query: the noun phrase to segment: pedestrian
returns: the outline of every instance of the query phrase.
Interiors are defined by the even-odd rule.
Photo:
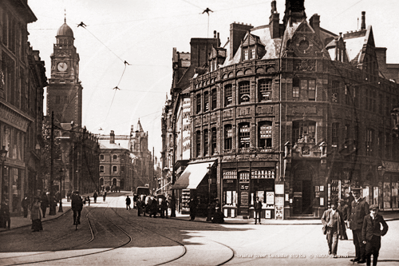
[[[98,194],[96,190],[95,190],[93,194],[94,202],[95,204],[98,196]]]
[[[90,202],[91,200],[89,196],[86,196],[86,201],[88,204],[88,206],[90,206]]]
[[[208,206],[208,213],[206,221],[212,221],[213,216],[214,216],[216,205],[216,201],[214,200],[212,200],[210,204]]]
[[[143,208],[142,204],[143,204],[140,198],[138,198],[137,201],[136,206],[137,204],[138,216],[141,216],[142,211],[143,213]]]
[[[149,195],[148,194],[145,198],[144,205],[144,215],[145,217],[147,212],[148,213],[150,217],[151,215],[152,199],[153,198]]]
[[[23,212],[24,218],[27,218],[28,214],[29,204],[29,200],[27,196],[25,196],[21,202],[21,205],[23,209]]]
[[[8,202],[8,200],[7,199],[2,202],[0,210],[0,218],[1,222],[0,227],[5,228],[6,228],[10,229],[10,225],[11,221],[10,216],[10,212]]]
[[[195,217],[196,217],[197,207],[197,201],[193,196],[190,200],[189,204],[190,214],[190,221],[194,221]]]
[[[262,205],[262,201],[258,198],[260,197],[256,197],[255,208],[255,224],[257,224],[257,218],[259,222],[259,224],[261,224],[261,217]]]
[[[71,207],[73,211],[73,225],[80,224],[80,220],[81,212],[83,208],[83,202],[81,196],[79,195],[79,191],[75,191],[72,196],[72,200]]]
[[[133,208],[136,208],[137,204],[137,200],[138,200],[137,194],[134,194],[133,197]]]
[[[158,210],[158,202],[156,198],[152,197],[151,198],[150,213],[150,217],[156,218]]]
[[[39,197],[35,197],[31,208],[31,212],[32,228],[33,232],[37,232],[41,230],[43,230],[41,219],[42,217],[42,212],[40,199]]]
[[[105,202],[107,193],[105,190],[103,193],[103,202]]]
[[[362,229],[363,244],[367,245],[366,246],[366,253],[367,265],[371,265],[371,255],[373,255],[373,266],[377,265],[377,262],[381,245],[381,236],[384,236],[388,230],[388,226],[383,217],[378,212],[379,210],[378,205],[375,204],[370,206],[370,215],[365,216]],[[381,231],[381,227],[383,228]]]
[[[352,202],[351,211],[349,219],[349,227],[352,231],[353,235],[353,242],[355,246],[355,258],[350,260],[353,262],[364,263],[366,262],[365,253],[365,245],[363,244],[362,233],[363,224],[365,216],[369,214],[369,206],[365,199],[360,197],[360,192],[361,188],[354,188],[352,191],[354,199]]]
[[[67,202],[70,202],[70,198],[72,193],[70,192],[72,191],[68,190],[67,195]]]
[[[321,219],[326,237],[329,249],[328,254],[333,256],[333,258],[337,258],[338,238],[338,237],[341,233],[341,229],[342,221],[340,213],[337,210],[337,205],[334,201],[333,203],[332,201],[330,209],[326,210],[323,214]]]
[[[47,196],[45,192],[43,192],[41,199],[40,205],[41,207],[43,217],[42,215],[42,217],[45,218],[47,206],[49,205],[49,201]]]
[[[338,205],[337,209],[340,214],[341,218],[341,232],[340,239],[343,240],[348,240],[348,237],[346,231],[346,223],[348,219],[348,205],[347,207],[346,202],[344,199],[340,199],[338,203]]]
[[[164,217],[168,218],[168,211],[167,213],[168,208],[168,204],[166,198],[167,197],[164,197],[160,198],[160,204],[161,218],[166,218]]]
[[[212,223],[224,223],[224,214],[223,214],[218,206],[215,207],[215,212],[212,219]]]
[[[131,198],[128,196],[127,195],[125,202],[126,200],[126,209],[129,210],[131,209],[130,204],[131,206]]]

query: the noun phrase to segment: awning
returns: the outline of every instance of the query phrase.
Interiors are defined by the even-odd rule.
[[[213,166],[214,162],[213,160],[212,162],[208,162],[193,164],[189,164],[185,170],[183,172],[180,177],[172,187],[172,189],[196,189],[203,179],[207,173],[208,172],[208,168],[209,166]]]

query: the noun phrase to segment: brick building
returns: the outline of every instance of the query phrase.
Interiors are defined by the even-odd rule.
[[[220,46],[219,34],[215,33],[213,39],[191,39],[191,54],[173,52],[173,80],[170,99],[165,105],[162,122],[164,176],[172,181],[179,208],[183,209],[187,195],[195,195],[203,205],[217,197],[226,216],[252,216],[254,200],[259,196],[263,201],[263,215],[268,218],[283,219],[291,217],[320,217],[331,201],[348,197],[351,187],[360,186],[366,201],[380,205],[383,210],[398,210],[399,163],[398,156],[398,140],[393,136],[390,112],[399,99],[398,81],[398,65],[386,63],[386,48],[375,47],[372,26],[366,26],[366,17],[363,11],[360,30],[335,34],[321,27],[319,15],[315,14],[307,21],[304,2],[287,0],[283,21],[276,9],[276,2],[272,0],[269,24],[256,27],[246,24],[234,23],[230,25],[230,36],[226,44]],[[183,155],[188,149],[189,155]]]
[[[39,51],[33,50],[28,41],[28,34],[27,25],[38,20],[25,0],[6,0],[0,2],[0,150],[6,151],[6,156],[4,162],[0,161],[0,204],[8,202],[10,212],[15,213],[21,211],[20,202],[24,196],[34,197],[43,187],[43,181],[40,174],[40,150],[43,146],[41,141],[43,109],[43,91],[47,83],[44,64],[39,55]]]

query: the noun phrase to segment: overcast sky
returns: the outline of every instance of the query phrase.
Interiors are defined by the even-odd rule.
[[[136,126],[139,118],[144,130],[149,132],[149,150],[155,149],[155,155],[159,158],[161,149],[161,115],[164,104],[171,87],[172,70],[171,65],[173,47],[182,52],[190,52],[190,39],[197,37],[213,37],[213,30],[219,31],[222,46],[229,36],[229,25],[234,22],[240,22],[257,26],[269,24],[271,0],[200,0],[112,0],[27,0],[38,20],[29,25],[29,40],[33,48],[40,51],[41,59],[45,61],[47,75],[49,79],[51,64],[50,57],[58,28],[63,24],[65,8],[67,24],[74,30],[75,45],[80,56],[80,77],[83,87],[83,124],[93,133],[109,134],[110,130],[114,130],[116,135],[129,134],[131,125]],[[319,14],[322,27],[334,33],[353,31],[359,29],[361,12],[366,10],[366,25],[372,25],[377,47],[387,47],[387,63],[399,63],[399,36],[397,28],[399,17],[397,13],[399,2],[395,0],[336,0],[332,1],[306,0],[305,6],[308,19],[315,13]],[[277,10],[283,19],[285,7],[285,0],[277,0]],[[210,13],[208,30],[208,16],[202,13],[207,7],[214,11]],[[81,21],[87,25],[86,29],[77,26]],[[132,64],[124,69],[124,60]],[[121,90],[114,90],[117,85]]]

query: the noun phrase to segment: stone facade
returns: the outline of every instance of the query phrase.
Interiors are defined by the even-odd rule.
[[[392,135],[390,111],[399,99],[396,67],[385,63],[384,49],[375,47],[372,26],[366,27],[363,12],[361,29],[355,32],[335,34],[320,27],[320,18],[316,13],[307,22],[304,1],[287,1],[283,23],[275,26],[280,17],[273,0],[269,25],[255,27],[245,24],[233,23],[230,27],[230,38],[225,46],[212,45],[206,68],[191,65],[185,73],[193,74],[181,77],[187,81],[172,85],[171,99],[165,106],[163,120],[163,136],[166,140],[169,135],[179,135],[176,124],[178,112],[184,95],[190,94],[191,108],[191,155],[187,165],[208,162],[212,167],[197,188],[197,192],[203,191],[203,203],[217,197],[226,215],[252,216],[255,199],[259,196],[263,201],[263,215],[269,218],[282,219],[293,217],[320,217],[331,202],[343,198],[348,198],[350,189],[355,186],[363,187],[363,195],[369,203],[379,204],[383,210],[398,209],[399,162],[397,158],[398,142]],[[164,157],[179,144],[175,136],[172,146],[164,142]],[[176,156],[172,160],[173,165],[181,165]],[[390,171],[379,171],[389,165]],[[190,81],[190,86],[179,86]],[[215,34],[215,44],[220,42]],[[180,180],[177,173],[175,180]]]

